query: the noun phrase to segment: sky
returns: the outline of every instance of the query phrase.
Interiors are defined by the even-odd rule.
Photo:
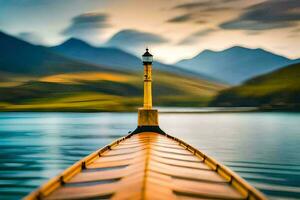
[[[300,0],[0,0],[0,30],[35,44],[40,44],[48,46],[58,45],[67,39],[73,37],[81,39],[95,46],[110,46],[117,47],[138,55],[142,54],[147,45],[156,59],[168,63],[173,63],[182,59],[191,58],[206,49],[221,50],[237,45],[252,48],[262,48],[290,58],[300,58]]]

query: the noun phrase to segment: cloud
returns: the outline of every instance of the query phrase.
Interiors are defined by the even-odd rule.
[[[234,9],[235,5],[230,3],[234,2],[232,1],[238,1],[236,0],[214,0],[212,1],[207,1],[195,2],[185,3],[177,5],[176,6],[171,8],[173,10],[180,10],[184,11],[184,14],[179,15],[167,20],[167,22],[172,23],[193,22],[200,24],[197,22],[203,22],[203,18],[211,17],[213,15],[218,12],[222,12]]]
[[[22,32],[18,34],[17,37],[30,43],[35,44],[42,44],[44,43],[43,38],[39,35],[35,33],[31,32]]]
[[[196,9],[205,7],[212,6],[210,5],[214,2],[210,2],[209,1],[205,2],[196,2],[188,3],[180,4],[174,7],[173,9],[187,9],[185,10]]]
[[[118,32],[110,38],[106,44],[106,46],[110,46],[117,47],[131,51],[135,51],[140,48],[142,47],[143,48],[149,45],[156,45],[166,43],[169,41],[161,36],[152,33],[137,31],[139,30],[129,29],[125,29]]]
[[[288,37],[293,38],[299,38],[300,34],[300,27],[296,28],[290,31]]]
[[[260,35],[262,32],[258,30],[248,30],[244,33],[250,36],[256,35]]]
[[[197,36],[202,36],[200,37],[205,36],[206,36],[218,30],[211,28],[207,28],[209,29],[205,29],[197,32],[192,35]]]
[[[72,36],[80,36],[89,34],[93,34],[98,31],[104,28],[111,27],[108,23],[108,15],[101,13],[93,12],[89,12],[91,13],[85,13],[74,17],[72,20],[71,24],[65,29],[62,32],[63,35]]]
[[[181,15],[170,19],[168,20],[167,21],[167,22],[174,23],[179,23],[183,22],[190,21],[191,17],[191,15],[189,14],[184,14],[186,15]]]
[[[187,3],[176,5],[178,6],[173,7],[173,9],[179,9],[183,10],[183,9],[188,11],[193,10],[199,10],[201,9],[205,11],[223,10],[232,8],[237,1],[242,1],[240,0],[206,0],[208,1],[194,2]]]
[[[232,29],[253,30],[264,30],[281,28],[290,27],[296,26],[296,25],[300,20],[300,0],[282,0],[272,1],[270,0],[248,7],[244,13],[243,13],[237,18],[227,22],[220,24],[220,27],[224,29]]]
[[[198,20],[196,21],[195,22],[195,23],[200,24],[206,24],[208,22],[205,20]]]
[[[195,42],[196,42],[203,37],[210,35],[215,32],[217,31],[217,29],[209,28],[202,30],[196,32],[191,35],[190,35],[179,42],[178,45],[188,45],[195,44]]]

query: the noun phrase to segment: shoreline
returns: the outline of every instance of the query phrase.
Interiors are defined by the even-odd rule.
[[[292,110],[294,109],[264,109],[256,107],[201,107],[158,107],[155,109],[158,109],[160,114],[198,114],[221,113],[249,113],[254,112],[258,113],[273,112],[278,112],[299,113],[300,111],[299,109]],[[7,110],[1,110],[1,107],[0,109],[0,113],[136,113],[136,112],[138,108],[134,109],[122,110],[92,110],[87,109],[87,110],[83,109],[81,111],[80,109],[76,110],[64,110],[40,109],[42,110],[37,109],[33,110],[15,110],[11,109]]]

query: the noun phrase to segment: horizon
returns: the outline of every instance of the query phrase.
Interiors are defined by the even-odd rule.
[[[95,46],[113,46],[138,56],[148,45],[158,60],[169,64],[192,57],[207,49],[215,51],[220,51],[235,46],[240,46],[248,48],[261,48],[267,51],[292,59],[300,58],[300,50],[297,45],[300,41],[299,31],[300,27],[300,16],[299,12],[300,2],[296,0],[284,0],[280,1],[260,0],[251,1],[233,0],[228,1],[218,0],[211,1],[201,0],[187,0],[161,1],[156,0],[152,2],[132,0],[121,1],[117,0],[109,1],[81,0],[67,1],[63,2],[56,0],[51,1],[41,0],[10,1],[0,0],[0,26],[2,31],[37,45],[55,46],[72,37],[78,38]],[[30,26],[27,25],[30,20]]]
[[[218,50],[208,49],[204,49],[198,52],[190,57],[182,58],[173,62],[167,62],[156,59],[155,61],[171,65],[176,65],[178,62],[187,60],[192,59],[196,57],[206,51],[210,51],[216,53],[222,52],[236,47],[254,50],[258,50],[260,49],[262,50],[278,56],[281,56],[287,58],[291,60],[296,60],[300,59],[300,57],[294,58],[290,58],[280,54],[278,54],[269,50],[263,48],[257,47],[249,47],[241,45],[237,45]],[[62,45],[67,42],[71,40],[77,40],[86,43],[86,44],[95,48],[107,48],[116,49],[120,50],[137,57],[138,58],[142,57],[141,56],[122,48],[118,47],[101,45],[96,45],[94,44],[79,38],[73,37],[68,38],[60,43],[59,43],[55,45],[51,45],[35,44],[29,41],[27,41],[22,38],[6,33],[5,32],[0,30],[0,32],[1,32],[7,35],[15,37],[20,40],[27,42],[30,44],[38,46],[41,46],[49,48],[58,46]],[[150,51],[152,50],[150,49],[149,49]]]

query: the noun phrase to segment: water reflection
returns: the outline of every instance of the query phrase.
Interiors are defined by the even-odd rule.
[[[300,120],[300,114],[282,113],[246,113],[222,114],[185,114],[171,115],[167,114],[161,115],[161,125],[163,129],[168,129],[169,133],[181,138],[218,159],[228,166],[273,199],[300,199],[300,127],[297,125]]]
[[[181,138],[189,143],[213,156],[227,165],[257,187],[274,199],[295,199],[300,198],[300,129],[298,125],[300,114],[269,113],[183,114],[160,114],[160,121],[162,129],[169,133]],[[0,195],[1,199],[19,199],[48,179],[81,158],[132,130],[136,127],[136,114],[131,113],[19,113],[0,113]]]

